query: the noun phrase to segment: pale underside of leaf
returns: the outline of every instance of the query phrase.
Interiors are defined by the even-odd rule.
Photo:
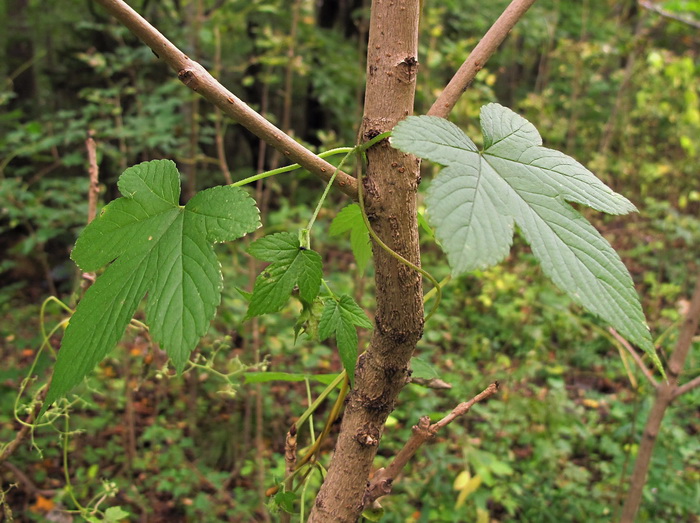
[[[573,299],[609,322],[628,338],[642,347],[654,357],[650,336],[632,280],[617,254],[603,237],[564,200],[581,203],[609,213],[620,214],[636,210],[630,201],[607,187],[582,165],[562,153],[542,147],[540,134],[527,120],[497,104],[490,104],[482,108],[481,122],[486,150],[480,153],[459,128],[443,119],[431,117],[412,117],[398,124],[392,135],[392,144],[398,148],[446,166],[431,184],[426,199],[430,222],[446,252],[454,274],[492,265],[502,259],[509,252],[515,223],[519,227],[548,276]]]

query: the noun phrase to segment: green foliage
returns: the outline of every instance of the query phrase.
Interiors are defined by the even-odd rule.
[[[258,239],[249,246],[248,251],[255,258],[272,263],[257,277],[246,317],[249,318],[279,311],[288,300],[297,285],[300,299],[308,304],[312,303],[318,294],[320,289],[322,274],[322,261],[320,255],[312,250],[301,247],[298,234],[290,233],[278,233]]]
[[[356,327],[371,329],[373,325],[362,310],[349,295],[341,295],[339,298],[333,297],[326,300],[319,326],[319,338],[324,340],[331,336],[335,336],[342,363],[348,375],[351,384],[354,384],[354,373],[357,360],[357,352],[358,340]]]
[[[61,397],[84,378],[87,374],[118,342],[144,294],[149,293],[146,315],[151,327],[151,335],[168,353],[178,371],[182,371],[189,355],[206,331],[219,303],[223,284],[221,272],[210,243],[236,239],[260,227],[259,216],[253,200],[241,189],[230,186],[210,189],[199,193],[182,208],[179,204],[179,174],[173,162],[161,160],[144,163],[127,169],[119,179],[119,187],[123,196],[106,206],[98,217],[81,234],[71,256],[84,271],[94,271],[107,264],[107,270],[85,294],[70,322],[63,339],[46,405]]]
[[[361,210],[358,204],[353,203],[345,207],[336,215],[331,224],[329,232],[330,236],[338,236],[349,231],[352,251],[360,271],[363,273],[372,254],[369,233],[363,219]]]
[[[438,419],[493,378],[503,383],[498,399],[475,407],[470,415],[422,450],[384,501],[384,522],[473,521],[613,520],[647,409],[650,391],[643,384],[635,391],[609,342],[600,333],[593,318],[546,281],[528,249],[517,235],[512,254],[500,265],[452,280],[419,345],[420,359],[412,359],[413,376],[429,378],[436,374],[454,386],[449,392],[406,387],[383,440],[376,467],[403,446],[419,414]],[[215,131],[216,113],[202,101],[192,122],[186,116],[194,98],[150,52],[95,4],[31,2],[24,24],[15,11],[0,24],[0,73],[7,88],[0,93],[0,253],[0,304],[0,353],[5,369],[0,374],[0,441],[11,441],[17,426],[10,413],[33,352],[41,343],[35,306],[48,289],[23,271],[44,257],[51,275],[70,274],[69,248],[86,216],[85,134],[96,130],[102,194],[112,199],[117,176],[125,167],[149,158],[168,157],[195,168],[198,188],[222,183],[213,144],[221,138],[235,180],[257,172],[258,141],[224,118]],[[665,332],[658,346],[665,354],[672,350],[681,313],[700,258],[699,198],[697,185],[699,72],[696,29],[625,2],[536,2],[458,102],[450,117],[479,145],[476,116],[481,105],[498,100],[537,123],[547,146],[567,151],[640,207],[639,216],[606,218],[582,210],[622,256],[639,290],[653,333]],[[79,500],[101,499],[99,477],[115,481],[120,492],[105,516],[124,510],[149,520],[210,522],[262,518],[257,474],[266,472],[266,486],[284,476],[280,426],[295,418],[307,399],[306,378],[313,398],[337,373],[339,365],[331,349],[313,334],[328,297],[317,297],[310,308],[291,299],[277,314],[260,317],[261,355],[274,371],[247,373],[234,400],[214,371],[229,372],[241,360],[251,362],[254,343],[243,317],[249,304],[234,289],[249,287],[246,255],[231,247],[217,252],[227,282],[218,315],[195,354],[206,362],[177,378],[165,370],[165,355],[153,345],[142,350],[129,334],[98,368],[70,419],[81,434],[68,450],[69,471],[64,471],[54,427],[38,427],[32,436],[41,454],[23,445],[12,460],[39,489],[55,489],[55,503],[76,508],[56,479],[70,473]],[[367,10],[357,10],[348,27],[320,28],[320,9],[340,2],[301,2],[297,40],[291,37],[290,3],[279,0],[204,2],[205,18],[186,16],[194,2],[144,2],[145,16],[206,66],[231,89],[274,121],[281,122],[287,69],[293,75],[291,125],[297,138],[334,147],[355,140],[364,71],[362,50]],[[696,389],[667,412],[655,452],[639,521],[687,521],[697,516],[699,457]],[[416,114],[422,114],[509,1],[449,0],[423,3]],[[263,185],[269,202],[266,233],[303,227],[319,182],[290,176]],[[337,255],[348,243],[314,230],[314,248],[323,255],[328,284],[340,295],[366,290],[359,303],[371,311],[372,280],[357,277],[347,256]],[[32,43],[35,58],[23,64],[38,86],[33,97],[12,91],[18,73],[6,58],[8,41],[18,35]],[[36,512],[22,484],[1,496],[19,520],[44,521],[54,516]],[[423,236],[423,264],[447,275],[433,241]],[[468,470],[472,479],[490,476],[458,506],[458,480]],[[658,5],[687,17],[698,15],[696,0],[670,0]],[[332,195],[319,219],[328,219],[347,202]],[[234,338],[215,357],[208,354],[212,339],[220,335]],[[45,350],[34,374],[45,377],[53,356]],[[270,454],[255,451],[255,429],[271,447]],[[66,300],[78,282],[62,280],[57,291]],[[259,421],[251,415],[258,397],[264,409]],[[307,492],[307,507],[319,482],[315,474]],[[698,369],[697,351],[692,351],[686,369]],[[294,337],[294,324],[300,320],[307,336]],[[18,415],[24,418],[32,405],[21,400]],[[325,422],[319,414],[314,420],[316,431]],[[67,319],[54,313],[46,323]],[[210,60],[220,53],[220,67]]]
[[[629,273],[609,243],[575,210],[565,200],[577,202],[608,213],[622,214],[636,209],[628,200],[612,191],[580,164],[562,153],[542,147],[541,137],[533,125],[513,112],[497,104],[488,104],[480,112],[485,145],[482,152],[458,127],[443,119],[432,117],[411,117],[399,123],[393,132],[392,143],[395,147],[446,166],[432,183],[426,199],[430,221],[447,253],[454,275],[493,264],[503,259],[510,249],[514,222],[519,227],[548,276],[573,299],[606,320],[650,355],[662,373],[662,366],[655,353],[648,327]]]

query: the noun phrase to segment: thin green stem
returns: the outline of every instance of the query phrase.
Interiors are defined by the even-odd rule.
[[[313,423],[313,412],[309,416],[309,427],[312,446],[315,442],[315,433]],[[307,377],[303,380],[305,381],[307,396],[307,401],[310,405],[313,403],[311,395],[310,381]]]
[[[338,173],[341,169],[347,159],[355,152],[356,148],[351,148],[341,160],[333,173],[322,194],[311,218],[306,228],[307,231],[310,231],[318,215]]]
[[[295,424],[297,429],[300,430],[303,424],[334,389],[345,379],[346,373],[344,369],[326,388],[319,396],[307,409],[297,421]]]
[[[65,419],[64,432],[62,433],[63,459],[64,476],[66,484],[65,488],[70,498],[81,513],[85,511],[85,509],[79,502],[75,496],[73,491],[73,487],[70,479],[70,475],[68,465],[68,446],[70,434],[70,426],[69,424],[70,418],[67,410],[64,415]]]
[[[287,166],[264,172],[244,179],[231,184],[231,186],[238,187],[269,177],[302,168],[300,164],[293,164]],[[324,158],[338,154],[353,152],[354,148],[348,147],[342,147],[329,150],[318,154],[319,158]],[[334,177],[337,173],[338,169],[335,170]]]
[[[423,301],[425,304],[437,294],[437,288],[441,289],[450,282],[452,277],[450,273],[439,283],[439,287],[433,287],[431,290],[424,294]]]
[[[363,153],[371,147],[377,143],[381,141],[390,137],[392,133],[391,131],[387,131],[376,136],[368,141],[358,145],[357,148],[358,151]]]
[[[326,279],[322,279],[322,283],[332,298],[336,300],[336,302],[338,298],[337,297],[328,284],[325,280]]]
[[[320,448],[321,444],[328,434],[334,421],[337,419],[345,399],[349,390],[349,380],[347,376],[347,373],[343,372],[344,376],[343,384],[340,392],[326,421],[326,423],[322,432],[301,460],[297,461],[296,469],[299,469],[314,458]]]

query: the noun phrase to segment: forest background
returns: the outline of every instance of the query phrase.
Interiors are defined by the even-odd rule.
[[[384,521],[610,521],[622,501],[653,391],[603,324],[574,304],[545,278],[525,243],[518,239],[505,263],[452,281],[418,348],[423,376],[440,378],[453,386],[443,391],[409,385],[390,419],[376,462],[380,467],[400,449],[420,414],[438,418],[497,378],[502,391],[422,449],[385,501]],[[173,158],[183,174],[183,196],[285,164],[280,155],[185,88],[151,52],[91,1],[50,3],[28,0],[0,1],[0,357],[0,442],[10,441],[18,427],[13,421],[18,390],[42,343],[41,320],[50,328],[66,316],[54,303],[39,311],[48,295],[74,306],[81,279],[68,254],[88,214],[87,134],[96,139],[102,202],[117,198],[116,179],[127,166],[157,158]],[[265,490],[284,476],[284,435],[307,405],[307,393],[323,389],[312,381],[248,383],[240,370],[265,362],[268,370],[304,374],[337,372],[341,367],[333,344],[294,337],[295,307],[244,325],[245,295],[255,277],[255,265],[241,248],[218,247],[226,284],[217,319],[196,352],[226,378],[199,367],[178,378],[166,365],[167,358],[141,336],[129,335],[89,378],[71,412],[69,438],[64,427],[42,427],[1,469],[0,503],[18,519],[42,521],[76,505],[64,488],[67,472],[77,501],[115,505],[143,520],[236,521],[269,520]],[[639,214],[611,218],[581,209],[620,253],[634,280],[662,359],[672,351],[699,267],[700,251],[700,30],[700,2],[676,0],[653,5],[629,0],[537,1],[457,104],[449,118],[473,137],[479,136],[477,115],[482,104],[497,100],[535,123],[546,144],[578,159],[639,208]],[[316,152],[355,143],[362,112],[368,3],[361,0],[163,0],[138,0],[131,4],[174,42],[253,107]],[[700,502],[700,392],[697,388],[676,401],[662,425],[640,513],[641,521],[697,521]],[[481,36],[507,5],[506,1],[447,0],[423,3],[416,114],[423,114]],[[313,247],[323,254],[327,278],[371,312],[372,266],[361,271],[345,237],[327,233],[335,213],[350,201],[333,192],[319,219],[325,234],[316,234]],[[256,187],[267,233],[303,227],[323,185],[309,175],[270,178]],[[424,230],[423,263],[440,279],[449,272],[441,252]],[[37,371],[46,380],[54,361],[49,350],[39,355]],[[685,369],[690,378],[700,369],[697,338]],[[422,186],[428,185],[435,167],[425,162]],[[310,481],[307,505],[319,483]]]

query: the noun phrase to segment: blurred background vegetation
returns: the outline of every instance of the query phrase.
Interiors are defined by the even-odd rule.
[[[422,450],[385,501],[385,522],[608,521],[615,519],[653,393],[601,324],[568,300],[542,274],[524,242],[517,241],[512,253],[500,266],[463,277],[447,286],[441,309],[429,323],[417,355],[453,388],[439,391],[408,385],[390,421],[375,464],[380,467],[402,446],[420,414],[438,418],[498,378],[501,395],[472,411]],[[280,155],[189,91],[151,52],[91,1],[1,0],[0,11],[0,441],[9,441],[19,426],[12,419],[49,375],[53,356],[42,352],[37,367],[40,379],[15,407],[15,395],[41,344],[39,308],[51,294],[74,306],[81,276],[67,256],[86,218],[88,185],[85,140],[91,129],[97,141],[103,203],[117,197],[116,179],[127,166],[155,158],[173,158],[183,174],[184,199],[196,191],[281,165]],[[478,108],[491,100],[509,106],[537,125],[546,145],[573,156],[637,205],[640,214],[607,218],[582,209],[621,254],[634,279],[663,359],[672,349],[700,260],[700,1],[674,0],[655,4],[663,13],[642,8],[635,0],[540,0],[517,26],[457,105],[450,118],[478,141]],[[337,372],[341,367],[333,346],[294,336],[295,304],[279,315],[241,324],[247,304],[236,288],[250,289],[256,269],[242,247],[222,245],[218,248],[227,286],[218,316],[198,351],[200,361],[236,378],[227,380],[198,367],[178,378],[166,366],[165,356],[138,333],[131,333],[80,389],[70,415],[69,470],[76,498],[84,504],[107,489],[117,493],[99,506],[120,505],[134,521],[263,521],[278,518],[266,512],[264,490],[284,476],[284,433],[308,405],[305,383],[245,384],[238,370],[265,360],[271,370],[312,374]],[[316,151],[354,143],[361,116],[369,0],[132,0],[133,7],[255,109]],[[681,398],[668,413],[655,452],[639,521],[697,521],[700,498],[700,389]],[[423,114],[508,1],[444,0],[423,2],[416,114]],[[19,521],[58,521],[58,511],[76,507],[64,490],[62,427],[46,426],[36,430],[33,449],[25,444],[2,469],[1,499]],[[305,223],[323,184],[304,173],[278,176],[253,189],[265,214],[265,231],[292,230]],[[333,193],[314,236],[314,248],[324,255],[326,278],[372,312],[372,268],[359,272],[345,238],[330,237],[326,231],[335,211],[349,202]],[[448,274],[444,257],[426,232],[422,263],[438,277]],[[51,304],[44,321],[49,329],[66,313]],[[697,376],[700,361],[697,341],[685,371]],[[424,165],[423,189],[429,184],[435,168]],[[305,502],[311,504],[318,477],[310,482]],[[312,382],[307,388],[315,395],[323,387]],[[321,427],[326,406],[314,418]]]

